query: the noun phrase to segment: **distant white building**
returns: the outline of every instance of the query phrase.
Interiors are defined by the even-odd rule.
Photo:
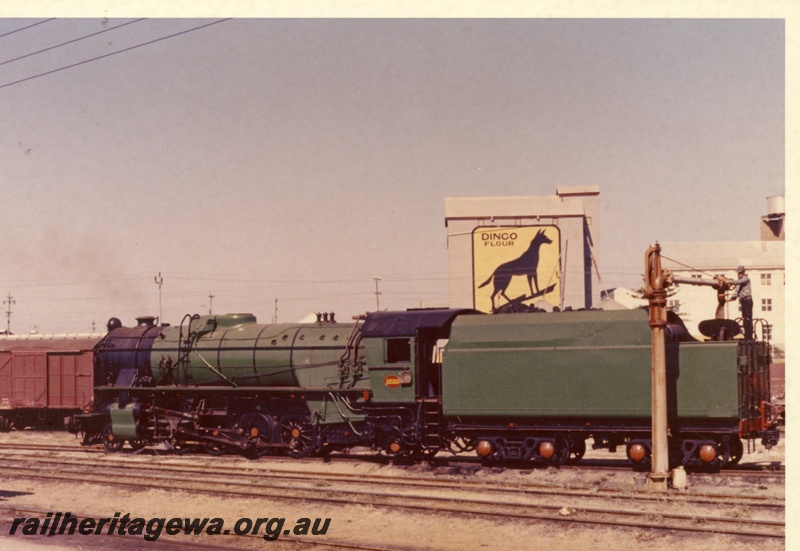
[[[648,306],[647,300],[637,293],[628,289],[621,287],[601,291],[600,296],[601,299],[598,305],[599,308],[607,310],[624,309],[633,309]]]
[[[662,256],[676,260],[680,264],[664,259],[663,267],[672,271],[677,278],[711,280],[715,276],[720,275],[735,280],[737,266],[744,266],[751,282],[753,298],[753,319],[764,319],[771,327],[771,342],[781,350],[785,350],[785,217],[783,197],[768,197],[769,214],[761,219],[761,241],[662,243]],[[713,287],[678,284],[676,293],[668,298],[668,306],[680,315],[693,335],[702,338],[698,330],[699,321],[714,318],[717,305],[717,294]],[[725,318],[736,319],[741,317],[738,300],[726,304]],[[761,328],[756,324],[757,336],[761,337]]]

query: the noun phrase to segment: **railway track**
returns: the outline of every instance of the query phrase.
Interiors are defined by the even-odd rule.
[[[784,500],[758,500],[742,496],[736,498],[737,506],[757,511],[766,518],[730,518],[718,516],[719,506],[731,503],[731,495],[673,496],[667,498],[653,494],[605,491],[591,495],[586,488],[555,489],[525,484],[506,487],[499,484],[473,483],[456,478],[446,481],[423,477],[350,476],[324,472],[286,472],[279,469],[247,469],[243,472],[241,467],[188,467],[127,460],[101,461],[36,458],[35,464],[25,465],[22,456],[0,460],[0,467],[6,476],[57,482],[81,482],[130,489],[165,489],[216,496],[294,500],[344,506],[356,503],[377,507],[441,515],[473,515],[507,521],[511,519],[646,529],[659,532],[672,531],[719,534],[752,538],[784,538],[784,521],[775,519],[784,509]],[[677,503],[690,503],[701,510],[692,514],[677,514],[669,511]],[[621,509],[618,504],[621,498],[637,509]],[[585,505],[586,500],[607,505],[603,507]],[[650,511],[635,503],[647,502],[651,505]],[[607,502],[618,503],[609,507]]]
[[[711,473],[700,470],[690,470],[688,475],[697,477],[710,476],[733,477],[746,473],[754,477],[774,478],[785,474],[785,466],[777,461],[766,464],[741,464]],[[87,446],[56,446],[44,444],[0,443],[0,450],[81,453],[106,455],[110,454],[101,445]],[[629,472],[633,471],[631,464],[625,460],[607,459],[583,459],[580,463],[563,465],[558,468],[564,470],[624,471]],[[127,449],[115,454],[120,456],[143,455],[167,456],[174,455],[195,455],[206,456],[205,452],[189,449],[181,450],[151,449],[134,452]],[[444,456],[433,458],[428,464],[442,467],[464,465],[468,467],[481,466],[480,460],[473,457]],[[334,457],[338,460],[351,460],[385,464],[392,463],[395,459],[382,455],[363,455],[339,453]],[[545,465],[531,464],[524,464],[508,467],[524,470],[549,467]],[[306,462],[327,462],[329,458],[309,457],[302,460]],[[281,460],[286,458],[270,456],[265,461]],[[228,457],[239,458],[235,454]],[[285,459],[290,462],[297,460]]]
[[[279,480],[289,482],[308,481],[357,485],[365,482],[397,488],[421,488],[445,490],[452,489],[454,485],[481,494],[488,492],[499,494],[557,497],[582,497],[588,500],[615,499],[630,502],[663,502],[665,498],[661,495],[643,492],[632,494],[627,490],[586,485],[572,484],[567,487],[560,487],[550,484],[516,481],[512,483],[468,480],[461,476],[424,476],[408,473],[398,476],[360,474],[356,475],[319,470],[311,471],[306,469],[302,471],[270,465],[265,468],[218,465],[208,466],[175,465],[161,462],[145,462],[114,456],[114,462],[99,460],[88,462],[84,459],[72,460],[65,458],[36,458],[37,466],[94,468],[101,469],[134,470],[138,473],[172,474],[190,476],[201,475],[205,477],[216,476],[249,481],[255,476],[267,477],[272,483]],[[733,494],[696,492],[692,494],[673,494],[668,498],[674,502],[696,504],[723,505],[731,501]],[[767,496],[749,495],[736,497],[737,503],[750,507],[785,508],[785,500]],[[18,455],[6,459],[26,460],[27,456]],[[290,466],[294,460],[288,460]]]

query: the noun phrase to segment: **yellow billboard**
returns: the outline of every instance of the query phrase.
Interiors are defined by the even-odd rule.
[[[561,282],[560,255],[560,232],[558,227],[553,225],[539,226],[479,227],[473,231],[473,292],[475,309],[486,312],[496,311],[505,305],[529,305],[544,300],[555,306],[560,305]]]

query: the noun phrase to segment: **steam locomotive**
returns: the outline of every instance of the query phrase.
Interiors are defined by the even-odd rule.
[[[141,318],[135,327],[124,327],[116,317],[109,320],[108,333],[94,347],[94,396],[90,409],[67,418],[68,429],[83,433],[85,444],[101,441],[109,451],[148,446],[201,447],[213,455],[236,451],[252,458],[274,453],[302,457],[364,447],[394,456],[426,459],[440,452],[475,453],[486,463],[535,462],[557,465],[582,458],[590,440],[594,449],[623,449],[633,465],[648,466],[651,458],[651,340],[647,310],[485,314],[464,308],[371,312],[350,323],[340,323],[326,313],[310,324],[259,324],[252,314],[188,316],[177,326],[155,324],[155,318]],[[778,442],[777,412],[770,402],[768,341],[698,341],[691,337],[679,318],[671,314],[666,330],[670,464],[717,468],[738,462],[756,438],[768,447]]]

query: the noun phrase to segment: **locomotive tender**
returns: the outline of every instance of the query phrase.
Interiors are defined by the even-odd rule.
[[[252,458],[272,453],[301,457],[365,446],[395,456],[430,457],[439,452],[474,452],[486,462],[538,461],[557,465],[583,456],[590,437],[594,448],[624,448],[631,463],[649,466],[651,451],[651,345],[647,310],[501,314],[485,315],[472,310],[424,309],[366,314],[353,323],[338,323],[326,315],[312,324],[259,324],[251,314],[187,316],[179,326],[156,325],[153,318],[141,319],[137,327],[125,328],[113,317],[107,335],[95,346],[93,410],[67,419],[69,429],[83,432],[85,444],[101,439],[109,451],[121,450],[126,440],[134,448],[162,443],[176,448],[199,445],[214,455],[236,450]],[[745,442],[760,439],[768,447],[778,442],[777,415],[770,403],[768,342],[698,342],[690,336],[677,316],[669,317],[667,359],[671,464],[720,467],[740,461]]]

